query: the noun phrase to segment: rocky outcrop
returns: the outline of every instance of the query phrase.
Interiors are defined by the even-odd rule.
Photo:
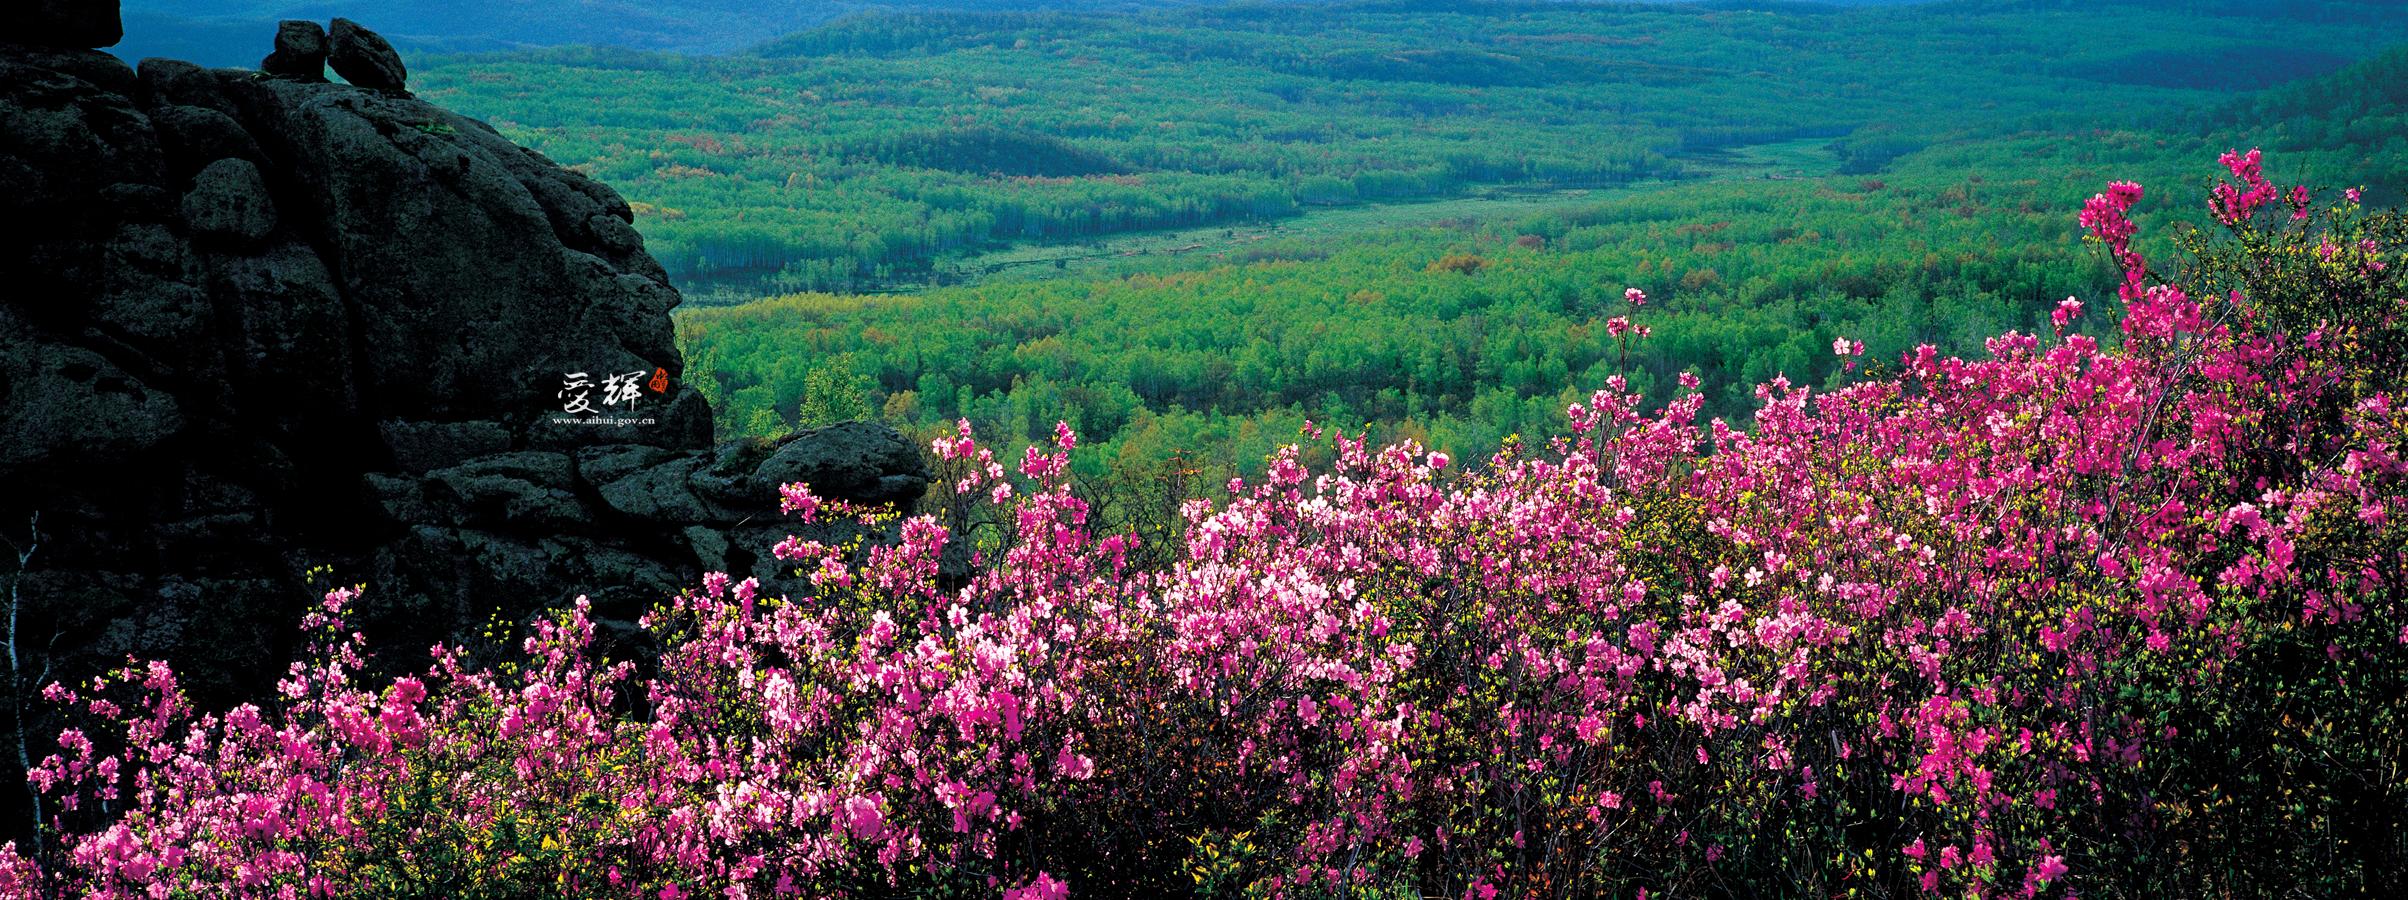
[[[328,36],[325,29],[315,22],[298,20],[287,20],[279,23],[272,52],[260,64],[261,71],[270,75],[308,81],[323,81],[328,55]]]
[[[632,227],[629,206],[609,188],[509,142],[484,124],[401,94],[402,67],[380,40],[337,19],[331,45],[336,70],[356,85],[324,83],[303,28],[279,32],[269,74],[150,59],[133,69],[99,51],[114,4],[37,3],[42,26],[0,48],[0,294],[0,539],[34,551],[23,571],[0,571],[20,610],[19,645],[59,647],[54,676],[133,653],[177,660],[199,699],[254,693],[281,671],[299,611],[330,584],[367,583],[361,626],[405,666],[428,644],[590,594],[601,618],[624,625],[707,569],[755,575],[789,590],[764,550],[787,531],[774,486],[800,479],[835,497],[909,503],[928,482],[918,450],[886,427],[855,422],[772,442],[715,443],[708,404],[686,384],[669,312],[681,299]]]
[[[376,90],[401,91],[406,89],[406,70],[398,54],[384,38],[348,19],[334,18],[329,32],[327,60],[337,74],[353,85]]]

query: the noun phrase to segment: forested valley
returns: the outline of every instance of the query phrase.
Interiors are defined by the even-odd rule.
[[[1121,12],[875,13],[850,17],[725,58],[582,49],[443,58],[426,68],[427,92],[628,193],[650,248],[688,289],[682,339],[727,431],[766,436],[868,414],[922,434],[967,417],[987,434],[1042,441],[1064,419],[1103,448],[1083,464],[1185,457],[1251,469],[1309,419],[1478,455],[1558,422],[1565,404],[1614,373],[1661,401],[1683,371],[1704,379],[1712,413],[1736,416],[1770,377],[1822,385],[1840,373],[1829,344],[1844,335],[1886,358],[1925,342],[1964,352],[1998,330],[2035,328],[2056,300],[2112,287],[2117,273],[2060,214],[2103,177],[2197,179],[2197,159],[2263,143],[2288,177],[2394,197],[2408,166],[2402,115],[2403,54],[2380,43],[2408,14],[2383,5],[1960,1],[1906,8],[1724,3],[1633,6],[1385,3]],[[1631,318],[1653,337],[1632,341],[1608,327],[1634,286],[1653,299]],[[2196,224],[2204,210],[2151,198],[2141,214]]]

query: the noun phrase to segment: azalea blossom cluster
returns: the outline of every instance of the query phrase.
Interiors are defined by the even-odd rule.
[[[364,639],[339,626],[354,592],[335,591],[309,626],[322,637],[275,707],[196,716],[158,665],[53,695],[123,727],[107,746],[71,731],[33,777],[63,804],[52,854],[0,853],[0,896],[381,896],[407,892],[659,897],[875,896],[928,887],[1017,899],[1176,893],[1317,898],[1391,889],[1473,898],[1725,892],[2066,897],[2187,862],[2132,847],[2210,847],[2217,830],[2268,821],[2187,772],[2201,754],[2300,731],[2378,804],[2408,788],[2347,762],[2397,746],[2356,723],[2408,666],[2408,397],[2355,346],[2400,326],[2399,287],[2379,270],[2346,269],[2360,301],[2305,320],[2278,293],[2192,292],[2161,277],[2132,245],[2140,187],[2119,182],[2086,206],[2081,220],[2127,272],[2119,341],[2084,327],[2082,302],[2057,304],[2052,335],[2000,334],[1973,360],[1921,346],[1900,354],[1895,374],[1824,392],[1773,379],[1750,428],[1701,421],[1698,387],[1651,411],[1619,377],[1567,410],[1567,434],[1466,466],[1444,453],[1314,429],[1329,464],[1291,446],[1217,502],[1190,501],[1175,564],[1133,567],[1129,536],[1096,534],[1069,478],[1070,428],[1006,466],[966,423],[931,444],[952,494],[988,506],[1002,527],[981,537],[920,515],[867,542],[788,539],[773,551],[814,586],[793,597],[715,573],[645,619],[663,650],[648,672],[595,659],[583,604],[538,627],[519,662],[485,670],[440,647],[427,673],[374,690],[355,683]],[[2319,856],[2336,877],[2384,878],[2381,839]],[[783,508],[812,522],[869,514],[790,484]],[[2243,705],[2339,679],[2324,707]],[[2211,200],[2245,229],[2256,186]]]

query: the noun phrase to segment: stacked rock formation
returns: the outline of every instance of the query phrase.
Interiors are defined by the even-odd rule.
[[[777,514],[775,485],[796,479],[856,501],[911,501],[928,482],[919,450],[887,427],[856,422],[773,442],[715,443],[709,406],[686,383],[669,313],[681,299],[632,226],[629,206],[610,189],[506,140],[482,123],[400,94],[403,70],[385,43],[339,19],[327,41],[305,22],[280,27],[265,73],[145,59],[137,70],[91,48],[115,39],[116,4],[46,0],[0,44],[0,415],[0,538],[30,555],[0,558],[21,647],[50,647],[53,678],[136,655],[174,659],[199,699],[256,694],[283,670],[301,609],[331,584],[366,583],[361,627],[402,666],[415,666],[428,644],[590,594],[602,618],[624,624],[707,569],[778,578],[765,550],[793,524]],[[324,52],[353,86],[325,82],[314,61]]]
[[[262,61],[260,70],[269,75],[315,82],[324,80],[324,71],[328,56],[328,36],[324,28],[311,21],[289,20],[280,22],[271,54]]]

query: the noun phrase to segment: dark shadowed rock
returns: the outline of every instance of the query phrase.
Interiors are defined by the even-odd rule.
[[[616,513],[645,521],[682,524],[711,521],[720,518],[711,504],[700,498],[689,483],[692,473],[704,463],[699,458],[687,457],[651,466],[601,485],[598,492],[606,505]]]
[[[221,327],[234,333],[223,338],[227,351],[225,386],[248,410],[254,429],[274,432],[281,442],[309,442],[309,435],[330,423],[351,421],[360,415],[361,401],[357,391],[349,332],[349,312],[323,260],[305,244],[288,240],[248,255],[202,254],[199,258]]]
[[[144,58],[137,66],[138,88],[135,97],[144,107],[155,108],[167,105],[181,105],[212,109],[231,114],[233,110],[226,97],[217,75],[211,70],[186,61],[158,58]]]
[[[572,492],[572,468],[567,455],[542,451],[499,454],[428,473],[429,502],[455,526],[488,523],[517,527],[537,533],[580,529],[589,517],[584,505]]]
[[[690,550],[703,568],[710,571],[727,571],[733,567],[729,560],[731,547],[727,532],[721,529],[698,525],[685,528],[683,532]]]
[[[846,422],[806,431],[790,437],[754,473],[751,489],[772,496],[781,485],[798,482],[809,484],[816,494],[874,503],[907,503],[919,497],[928,484],[918,448],[890,426],[867,422]]]
[[[506,452],[511,447],[511,437],[507,429],[498,423],[482,421],[460,422],[423,422],[387,421],[380,424],[380,431],[398,471],[415,473],[456,466],[476,458]]]
[[[0,473],[15,472],[63,462],[99,466],[121,465],[170,440],[187,422],[174,397],[141,381],[99,352],[38,337],[8,316],[0,316]]]
[[[398,54],[384,38],[348,19],[334,18],[328,37],[327,60],[335,72],[353,85],[377,90],[402,91],[406,89],[406,70]]]
[[[605,485],[640,471],[651,468],[673,457],[681,455],[661,447],[642,445],[598,445],[583,448],[575,452],[574,457],[580,481],[594,485]]]
[[[209,165],[194,176],[192,188],[184,195],[181,207],[182,215],[197,239],[222,241],[231,246],[247,248],[261,245],[277,226],[277,213],[264,179],[254,163],[239,159],[221,159]]]
[[[176,662],[203,706],[259,696],[294,649],[297,617],[332,584],[368,584],[356,623],[383,647],[418,648],[587,596],[622,631],[651,604],[712,569],[761,578],[772,593],[808,592],[766,549],[800,523],[779,515],[776,485],[807,480],[823,495],[864,502],[910,502],[928,481],[918,449],[887,426],[854,422],[771,442],[714,443],[711,407],[684,376],[671,313],[681,300],[633,227],[630,206],[610,188],[509,142],[485,125],[396,92],[150,59],[135,69],[94,50],[0,44],[0,533],[20,542],[38,522],[42,555],[25,574],[0,555],[0,580],[23,587],[21,633],[58,650],[52,677],[70,682],[133,655]],[[615,421],[596,425],[570,410],[564,377],[589,375],[589,406]],[[608,402],[601,380],[633,372],[642,389]]]
[[[9,42],[76,49],[93,49],[113,46],[124,37],[118,0],[27,0],[10,13],[13,34],[4,39]]]
[[[286,20],[279,23],[272,52],[261,63],[260,70],[269,75],[312,82],[323,81],[328,54],[328,36],[324,28],[312,21]]]
[[[501,420],[516,426],[561,414],[568,374],[586,373],[592,407],[603,409],[600,385],[607,374],[680,375],[668,313],[679,299],[642,250],[614,251],[578,231],[558,229],[544,199],[599,207],[576,177],[454,114],[416,99],[284,81],[258,83],[262,134],[275,157],[292,161],[279,171],[295,200],[315,213],[298,224],[325,253],[354,309],[363,389],[380,398],[387,417],[423,421]],[[576,428],[576,437],[618,443],[659,443],[651,428]],[[667,407],[657,394],[636,397],[634,415],[656,415]]]
[[[96,216],[93,201],[105,188],[118,183],[159,184],[159,140],[147,116],[128,94],[135,83],[132,71],[103,52],[14,49],[0,53],[0,189],[0,227],[39,229],[24,236],[36,240],[87,238],[114,229],[114,217]],[[0,248],[0,260],[25,245],[12,241]]]
[[[398,524],[412,524],[434,521],[437,514],[426,498],[424,486],[419,479],[379,473],[368,473],[363,476],[364,485],[376,512],[380,513],[386,521]]]
[[[128,222],[102,244],[101,292],[92,313],[93,319],[142,354],[145,369],[165,363],[181,369],[214,371],[214,356],[205,349],[214,310],[205,291],[195,283],[196,261],[185,242],[178,240],[168,224]]]
[[[99,193],[100,202],[105,209],[121,221],[129,223],[167,223],[178,215],[177,198],[158,185],[120,183],[103,188]]]
[[[181,182],[192,178],[211,163],[224,159],[241,159],[260,166],[268,163],[259,145],[234,118],[216,109],[181,105],[166,105],[150,108],[149,115],[159,134],[162,152],[168,165],[167,174],[171,182]]]
[[[773,442],[754,440],[723,442],[708,456],[704,465],[696,469],[689,480],[699,495],[715,502],[729,504],[744,503],[748,498],[771,495],[761,490],[755,476],[781,445]]]

